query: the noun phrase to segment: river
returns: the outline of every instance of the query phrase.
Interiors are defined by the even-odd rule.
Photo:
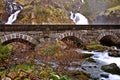
[[[93,54],[93,56],[91,58],[95,60],[95,61],[99,63],[97,64],[101,64],[98,66],[101,68],[102,65],[107,65],[112,63],[116,63],[119,68],[120,68],[120,57],[111,57],[108,55],[108,51],[101,52],[91,51],[92,52],[88,51],[80,50],[75,50],[78,52],[82,53]],[[100,80],[120,80],[120,75],[117,75],[109,73],[104,73],[109,75],[109,77],[107,78],[101,77]],[[101,72],[97,74],[103,73],[104,72]],[[91,74],[94,74],[94,71],[92,71],[93,73]]]

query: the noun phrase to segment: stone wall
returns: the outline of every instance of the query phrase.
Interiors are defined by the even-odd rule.
[[[73,36],[80,39],[83,43],[88,44],[95,43],[99,43],[100,39],[101,39],[105,36],[110,35],[114,37],[119,41],[120,35],[120,29],[103,29],[99,30],[95,29],[97,30],[93,29],[95,30],[74,30],[70,31],[72,30],[66,31],[30,31],[14,32],[0,32],[0,37],[2,38],[6,36],[7,36],[11,37],[8,35],[15,34],[17,36],[17,34],[20,34],[30,37],[35,40],[39,42],[42,42],[40,41],[46,39],[44,38],[49,38],[49,40],[56,41],[62,40],[64,38],[68,36]],[[31,39],[27,39],[28,41],[32,43],[33,42],[29,41]],[[36,42],[36,44],[40,44],[38,43]],[[12,39],[12,38],[13,37],[9,38]],[[17,37],[19,38],[20,38],[22,37]],[[22,39],[24,39],[23,37]]]

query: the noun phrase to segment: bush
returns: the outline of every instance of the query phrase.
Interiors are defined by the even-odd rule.
[[[51,80],[72,80],[66,75],[60,74],[56,74],[53,70],[52,68],[50,71],[50,76],[51,74],[50,79]]]
[[[2,60],[8,58],[10,55],[10,51],[11,53],[12,47],[9,45],[3,46],[1,43],[1,39],[0,41],[0,60]]]
[[[55,54],[59,48],[59,46],[58,45],[55,45],[48,47],[44,49],[43,49],[42,53],[45,54]]]

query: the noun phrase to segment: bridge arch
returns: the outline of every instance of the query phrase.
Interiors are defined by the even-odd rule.
[[[79,45],[82,45],[83,44],[83,40],[81,36],[83,35],[79,34],[75,32],[65,32],[65,33],[62,33],[58,36],[58,38],[56,39],[58,43],[60,41],[64,42],[65,44],[69,44],[69,43],[67,43],[67,40],[71,40],[73,42],[73,44],[75,44],[74,46],[76,45],[76,47],[79,47]],[[71,46],[71,45],[67,45],[67,46]],[[66,40],[66,41],[65,41]],[[69,41],[68,41],[69,42]]]
[[[36,46],[39,42],[35,39],[28,35],[18,33],[15,33],[11,34],[5,35],[1,37],[1,41],[2,45],[4,45],[14,42],[20,42],[26,44],[27,43],[33,46]]]
[[[108,32],[104,32],[106,33],[101,33],[98,38],[98,40],[100,43],[100,44],[108,46],[116,46],[116,45],[118,41],[118,36],[116,34]]]

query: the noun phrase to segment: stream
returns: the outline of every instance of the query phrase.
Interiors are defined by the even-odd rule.
[[[108,55],[108,51],[99,52],[93,51],[87,51],[79,49],[78,49],[75,51],[79,54],[89,54],[93,56],[85,58],[85,60],[81,65],[81,62],[77,61],[72,61],[69,65],[71,66],[64,66],[64,68],[65,70],[75,72],[73,71],[79,72],[79,71],[81,72],[82,71],[88,74],[90,74],[90,76],[89,80],[120,80],[120,75],[114,74],[109,73],[102,70],[101,68],[103,65],[107,65],[113,63],[117,64],[117,65],[120,69],[120,57],[111,57]],[[38,59],[38,60],[36,59],[34,60],[36,64],[41,64],[46,63],[50,65],[51,65],[52,68],[57,68],[60,66],[56,61],[52,61],[48,62],[50,61],[47,62],[43,60]],[[95,62],[91,62],[90,59],[93,59],[94,61]],[[78,80],[77,78],[76,80]]]
[[[120,68],[120,57],[111,57],[108,55],[108,51],[100,52],[90,51],[92,52],[81,50],[75,50],[78,52],[82,53],[93,54],[93,56],[91,58],[95,60],[97,63],[92,64],[93,67],[93,65],[98,66],[100,70],[100,67],[101,69],[101,66],[106,65],[113,63],[116,63],[119,68]],[[98,69],[99,72],[96,73],[101,75],[102,74],[106,74],[110,76],[107,78],[103,78],[105,77],[98,78],[101,80],[120,80],[120,75],[119,75],[108,73],[101,71],[102,70],[99,71]],[[86,63],[83,65],[90,65],[90,63]],[[94,72],[95,69],[91,69],[94,70],[90,72],[92,72],[93,75],[95,71]],[[97,64],[98,65],[96,65],[96,64]]]

